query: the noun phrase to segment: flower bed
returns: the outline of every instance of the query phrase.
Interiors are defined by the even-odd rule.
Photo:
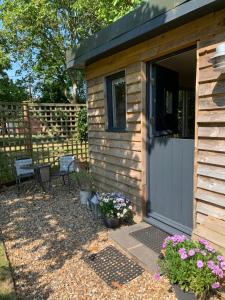
[[[172,284],[178,285],[183,291],[187,292],[192,291],[198,296],[203,296],[206,292],[219,289],[224,278],[225,264],[224,257],[219,253],[205,240],[201,239],[198,241],[194,241],[187,239],[187,237],[183,235],[168,236],[164,241],[162,252],[163,255],[161,260],[159,260],[159,265],[161,269],[161,272],[167,276]]]
[[[130,200],[121,194],[117,193],[98,193],[97,196],[99,203],[100,211],[103,217],[109,219],[116,219],[120,221],[126,221],[132,219],[133,216],[132,211],[132,206]]]

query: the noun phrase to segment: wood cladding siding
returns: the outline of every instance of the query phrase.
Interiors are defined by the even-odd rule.
[[[198,128],[197,143],[196,185],[195,196],[196,211],[194,235],[198,237],[203,237],[210,240],[217,248],[225,252],[225,234],[221,235],[221,226],[225,227],[225,76],[219,72],[214,70],[212,65],[209,60],[215,53],[217,44],[225,41],[225,34],[218,33],[213,36],[199,41],[197,54],[198,56],[198,76],[197,81],[199,93],[198,94],[198,111],[196,123]]]
[[[142,103],[141,105],[142,89],[142,84],[141,63],[136,63],[128,66],[124,69],[126,73],[127,110],[126,114],[127,126],[126,132],[107,132],[107,120],[105,80],[105,76],[100,76],[88,81],[88,114],[90,151],[90,167],[98,187],[104,191],[118,191],[123,193],[129,197],[136,206],[137,211],[141,212],[141,199],[142,161],[142,146],[141,125]]]
[[[190,46],[197,45],[196,106],[194,184],[194,227],[193,236],[200,236],[210,240],[220,249],[225,249],[225,238],[221,241],[220,227],[225,225],[225,76],[214,70],[209,60],[215,53],[216,46],[220,43],[225,41],[225,10],[221,10],[186,24],[146,41],[100,60],[86,67],[86,76],[88,83],[89,140],[91,169],[95,177],[99,188],[105,191],[120,191],[126,194],[134,203],[139,211],[143,210],[143,204],[147,201],[146,190],[147,153],[146,148],[146,122],[145,118],[146,110],[145,106],[146,96],[145,62],[157,59]],[[127,105],[127,132],[121,133],[107,132],[105,77],[124,69],[126,73]]]

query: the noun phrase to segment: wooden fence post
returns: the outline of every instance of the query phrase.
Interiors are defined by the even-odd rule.
[[[29,108],[29,103],[24,103],[23,106],[23,113],[25,129],[24,132],[26,137],[25,140],[26,142],[25,147],[28,152],[28,154],[29,152],[31,157],[33,156],[33,152],[32,137],[31,122]]]

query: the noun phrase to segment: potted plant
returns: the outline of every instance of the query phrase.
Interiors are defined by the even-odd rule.
[[[94,189],[93,177],[92,176],[90,173],[84,170],[82,170],[77,173],[74,173],[74,176],[78,186],[80,190],[80,201],[82,205],[87,205],[88,201],[88,200],[91,196]]]
[[[175,290],[178,300],[205,299],[211,291],[217,291],[220,287],[225,274],[224,275],[225,267],[225,261],[223,256],[219,253],[206,241],[202,239],[198,241],[193,241],[182,235],[174,235],[166,238],[163,243],[162,257],[159,261],[159,265],[162,273],[168,277]]]
[[[102,216],[105,224],[108,228],[115,228],[119,226],[121,222],[122,221],[128,218],[132,218],[132,207],[131,203],[127,198],[122,195],[118,193],[98,193],[99,207]]]

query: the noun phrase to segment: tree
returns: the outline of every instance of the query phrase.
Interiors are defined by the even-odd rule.
[[[27,100],[28,100],[28,94],[26,88],[20,80],[17,80],[15,83],[11,80],[9,78],[6,72],[2,70],[0,70],[0,101],[11,102],[21,102]]]
[[[120,17],[130,10],[140,2],[140,0],[96,0],[31,0],[3,0],[0,6],[0,17],[2,21],[2,27],[0,30],[0,36],[4,36],[4,40],[0,43],[5,52],[10,53],[12,59],[21,62],[22,67],[21,71],[32,77],[34,81],[43,84],[44,82],[54,86],[56,82],[61,83],[60,87],[65,95],[67,90],[68,92],[72,80],[65,71],[66,67],[66,50],[90,35],[95,32],[106,26]]]

